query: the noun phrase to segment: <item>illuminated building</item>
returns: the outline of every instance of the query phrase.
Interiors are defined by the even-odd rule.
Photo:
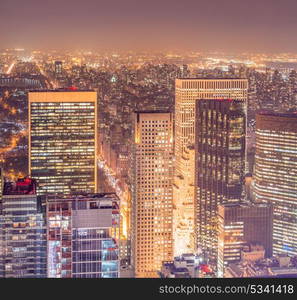
[[[47,265],[46,260],[46,231],[44,207],[41,197],[36,195],[36,181],[29,178],[20,179],[16,182],[5,182],[3,192],[2,202],[0,205],[0,277],[11,278],[45,278]],[[2,245],[2,256],[1,253],[1,243]]]
[[[4,273],[5,267],[3,262],[4,258],[4,241],[3,237],[4,231],[4,221],[1,211],[2,213],[2,204],[3,188],[3,184],[4,180],[2,168],[0,166],[0,278],[2,278],[4,277]]]
[[[62,61],[55,61],[55,73],[56,75],[60,75],[62,72]]]
[[[209,99],[205,100],[197,100],[196,109],[196,136],[195,145],[196,149],[195,188],[196,197],[195,206],[196,237],[197,247],[213,265],[216,265],[217,256],[218,226],[218,219],[217,212],[218,204],[226,202],[237,202],[242,199],[244,179],[245,163],[245,103],[243,100],[221,99]]]
[[[264,247],[266,257],[272,257],[272,219],[273,211],[272,206],[268,204],[246,203],[241,203],[231,203],[219,204],[218,209],[218,276],[221,277],[225,272],[225,267],[229,264],[239,262],[242,258],[243,253],[246,244],[255,243]],[[248,255],[244,251],[246,258]]]
[[[3,190],[4,181],[3,172],[2,168],[0,166],[0,208],[1,210],[1,205]]]
[[[291,114],[263,113],[256,116],[256,143],[254,187],[255,193],[255,198],[257,202],[271,202],[274,208],[273,227],[273,255],[286,254],[293,256],[297,254],[297,114]]]
[[[97,192],[97,169],[96,165],[97,151],[97,96],[96,92],[88,91],[82,91],[59,90],[55,91],[31,92],[29,94],[29,168],[31,176],[38,180],[38,194],[70,194],[83,192],[92,193]]]
[[[121,236],[120,251],[121,265],[125,266],[130,265],[131,265],[131,203],[132,197],[131,192],[131,188],[126,184],[122,193],[121,194],[121,207],[120,211],[121,215],[121,228],[120,232]]]
[[[41,80],[29,78],[11,77],[10,75],[8,78],[6,74],[6,77],[4,77],[0,78],[0,87],[7,87],[23,89],[37,89],[42,88],[42,85],[40,81]]]
[[[197,99],[234,99],[243,100],[246,104],[247,96],[247,79],[176,79],[175,90],[175,164],[174,187],[174,230],[174,255],[178,255],[184,253],[195,252],[194,239],[194,186],[195,170],[194,158],[195,152],[190,150],[194,147],[195,131],[195,107]]]
[[[134,113],[134,130],[133,161],[132,196],[132,264],[135,269],[135,277],[157,277],[157,271],[161,269],[162,262],[171,260],[173,256],[172,229],[172,190],[173,168],[173,117],[171,113],[156,111],[144,111]]]
[[[48,250],[48,278],[112,278],[119,277],[119,225],[120,221],[119,214],[119,200],[115,193],[103,193],[99,194],[80,195],[64,198],[53,197],[48,197],[47,202],[47,228]]]

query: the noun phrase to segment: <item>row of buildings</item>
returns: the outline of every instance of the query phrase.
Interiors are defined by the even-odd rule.
[[[134,139],[135,148],[133,152],[135,164],[132,168],[134,175],[132,182],[133,206],[132,258],[136,277],[154,277],[163,258],[167,265],[172,259],[172,254],[177,257],[186,253],[198,253],[215,276],[224,276],[226,265],[241,260],[243,256],[260,258],[257,248],[264,249],[264,257],[283,255],[296,256],[296,233],[296,188],[297,176],[295,167],[297,151],[296,142],[297,114],[279,114],[268,112],[258,112],[256,123],[256,152],[254,173],[251,179],[247,173],[246,140],[247,81],[243,79],[176,79],[175,113],[153,112],[139,112],[135,114]],[[174,119],[172,145],[168,136],[172,135],[171,126],[165,126],[162,133],[162,123]],[[168,227],[172,232],[172,236],[168,231]],[[170,158],[170,152],[175,154]],[[172,227],[166,226],[172,222]]]
[[[47,278],[114,278],[119,277],[119,199],[114,193],[88,194],[59,197],[55,196],[43,196],[37,195],[38,188],[35,180],[28,177],[12,182],[4,182],[1,191],[0,222],[0,277],[11,278],[32,278],[36,277]]]
[[[128,174],[130,183],[131,201],[127,240],[124,244],[131,246],[131,251],[124,251],[130,258],[135,277],[156,277],[163,263],[172,261],[174,256],[179,256],[185,253],[197,253],[215,276],[224,276],[226,266],[241,259],[243,249],[249,244],[262,244],[266,257],[279,254],[297,255],[296,227],[297,175],[295,166],[297,162],[297,114],[258,113],[257,117],[255,170],[251,180],[246,181],[246,143],[247,79],[194,79],[176,79],[175,92],[175,113],[161,110],[139,111],[131,114],[132,132]],[[117,203],[115,194],[97,194],[98,188],[97,164],[98,160],[98,112],[96,91],[80,91],[73,88],[65,90],[29,92],[29,175],[37,181],[36,196],[45,199],[34,214],[46,212],[44,230],[46,250],[47,277],[104,277],[110,271],[109,277],[116,277],[118,268],[118,253],[114,255],[115,245],[120,246],[119,232],[123,224],[122,220],[114,211],[120,211],[121,203]],[[7,225],[1,227],[3,239],[2,256],[5,262],[8,247],[5,241],[10,241]],[[2,211],[1,216],[5,222],[6,193],[4,188],[1,204]],[[109,205],[102,205],[100,199],[110,201]],[[12,245],[12,251],[26,251]],[[114,225],[115,214],[119,218]],[[8,262],[3,268],[11,268]],[[108,235],[109,242],[103,242]]]

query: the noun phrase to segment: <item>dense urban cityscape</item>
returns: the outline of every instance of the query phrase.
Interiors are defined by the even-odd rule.
[[[81,299],[95,297],[121,298],[142,297],[157,298],[226,296],[293,296],[297,290],[297,79],[297,0],[112,0],[50,0],[0,0],[0,278],[2,294],[14,298],[34,297],[56,299],[60,292]]]
[[[233,54],[221,52],[170,51],[166,52],[29,50],[25,49],[3,49],[0,53],[0,158],[1,174],[0,213],[0,277],[21,278],[110,278],[127,277],[150,278],[283,277],[297,277],[297,113],[297,54],[289,53],[276,54],[252,53]]]

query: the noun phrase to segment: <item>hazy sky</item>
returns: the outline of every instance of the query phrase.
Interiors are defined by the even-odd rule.
[[[95,48],[144,49],[148,48],[157,49],[175,48],[179,49],[241,51],[297,52],[297,0],[146,0],[55,0],[0,0],[0,47],[51,48],[88,49]]]

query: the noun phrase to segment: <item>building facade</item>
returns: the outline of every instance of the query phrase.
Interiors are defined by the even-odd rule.
[[[83,192],[92,193],[97,192],[97,96],[96,92],[88,91],[71,91],[60,90],[56,91],[29,92],[29,171],[32,177],[36,178],[38,185],[38,194],[70,194]]]
[[[297,255],[297,114],[282,114],[264,113],[256,115],[256,143],[254,187],[255,193],[255,198],[257,202],[268,202],[272,203],[274,208],[273,229],[273,255],[286,254],[292,256]]]
[[[0,166],[0,203],[1,203],[3,192],[4,179],[3,172],[2,168]]]
[[[3,236],[4,232],[4,219],[2,213],[2,205],[3,187],[4,182],[3,171],[1,167],[0,168],[0,278],[3,278],[5,274],[4,272],[5,268],[4,261],[4,240]]]
[[[273,210],[272,205],[263,203],[226,203],[218,205],[218,276],[221,277],[224,275],[226,266],[231,263],[238,263],[243,257],[245,244],[256,244],[264,247],[266,257],[272,257],[272,220]]]
[[[195,145],[196,149],[195,166],[195,230],[197,247],[214,266],[216,266],[218,248],[218,204],[226,202],[237,202],[241,200],[243,196],[243,190],[245,166],[245,126],[246,122],[245,113],[245,104],[244,100],[221,99],[208,99],[206,100],[197,100],[196,109],[196,134]]]
[[[194,151],[192,151],[195,139],[195,108],[197,99],[235,99],[242,100],[246,106],[247,96],[247,79],[198,79],[188,78],[186,79],[176,79],[175,88],[175,164],[174,187],[174,238],[175,244],[174,251],[174,255],[178,255],[184,253],[194,252],[195,248],[194,237],[194,184],[195,174]]]
[[[2,201],[0,205],[0,277],[9,278],[45,278],[47,273],[46,250],[46,236],[45,211],[42,199],[36,195],[36,183],[35,179],[25,178],[20,179],[16,182],[5,182],[3,192]]]
[[[62,73],[62,68],[63,64],[62,61],[55,61],[54,67],[55,75],[61,75]]]
[[[157,277],[157,271],[161,269],[162,262],[171,260],[173,256],[172,227],[172,191],[173,169],[173,117],[171,113],[146,111],[134,113],[134,135],[132,176],[131,180],[132,184],[132,262],[135,269],[135,277]]]
[[[103,193],[101,194],[93,194],[63,198],[49,197],[47,201],[47,207],[48,273],[48,278],[115,278],[119,277],[119,232],[120,225],[119,206],[119,200],[115,193]]]

